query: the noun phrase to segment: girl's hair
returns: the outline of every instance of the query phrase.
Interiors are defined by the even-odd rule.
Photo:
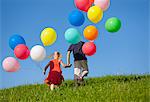
[[[60,52],[56,51],[57,54],[60,60],[62,57],[62,56]],[[46,58],[52,58],[54,55],[54,53],[49,56]]]

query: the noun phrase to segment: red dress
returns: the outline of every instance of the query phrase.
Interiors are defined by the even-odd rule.
[[[49,62],[50,66],[50,71],[47,78],[45,79],[45,83],[49,84],[50,85],[51,84],[60,85],[64,79],[62,73],[60,65],[61,61],[62,60],[53,59],[55,60],[52,60]]]

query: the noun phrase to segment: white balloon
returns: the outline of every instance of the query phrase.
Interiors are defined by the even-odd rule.
[[[43,61],[44,60],[46,56],[46,52],[45,48],[39,45],[35,45],[37,46],[32,47],[30,54],[30,55],[32,59],[33,60],[39,62],[39,61]]]

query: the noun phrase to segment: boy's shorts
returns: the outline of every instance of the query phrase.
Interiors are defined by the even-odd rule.
[[[87,60],[81,60],[77,61],[74,61],[74,68],[81,68],[86,71],[88,71],[88,67]]]
[[[75,80],[79,78],[82,74],[84,72],[88,73],[88,67],[87,60],[82,60],[80,61],[75,61],[74,64],[74,78]]]

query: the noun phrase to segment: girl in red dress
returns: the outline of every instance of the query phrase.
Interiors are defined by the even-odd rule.
[[[63,82],[61,81],[64,81],[64,77],[63,77],[60,65],[61,65],[66,68],[67,67],[71,67],[71,65],[68,65],[64,64],[60,58],[61,58],[61,54],[59,52],[55,52],[53,55],[54,59],[49,62],[44,69],[43,74],[44,72],[44,76],[45,75],[47,68],[50,67],[50,70],[48,76],[45,80],[44,82],[48,85],[51,90],[52,90]]]

